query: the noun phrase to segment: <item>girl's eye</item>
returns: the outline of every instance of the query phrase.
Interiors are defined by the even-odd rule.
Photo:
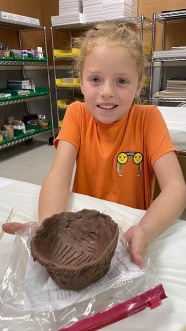
[[[128,81],[127,80],[123,78],[119,78],[118,80],[117,78],[117,82],[116,80],[117,84],[123,85],[128,83]]]
[[[92,83],[96,84],[101,82],[101,79],[98,77],[91,77],[90,80]]]

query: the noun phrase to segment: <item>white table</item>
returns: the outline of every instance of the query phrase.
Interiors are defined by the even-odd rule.
[[[162,114],[166,123],[173,143],[178,150],[179,151],[186,151],[186,107],[172,107],[158,106],[158,108]]]
[[[149,252],[150,258],[155,268],[158,277],[164,288],[168,298],[162,301],[162,305],[152,311],[148,308],[123,320],[102,329],[109,331],[139,331],[182,331],[186,330],[186,221],[180,220],[172,226],[156,239],[151,245]],[[38,217],[37,210],[38,197],[40,189],[40,186],[19,181],[7,180],[0,178],[0,224],[4,223],[12,207],[14,207],[14,214],[11,221],[37,221]],[[70,205],[71,210],[79,210],[84,208],[95,209],[110,214],[125,229],[138,221],[145,211],[138,210],[112,203],[77,194],[72,194]],[[14,236],[4,234],[0,241],[0,280],[1,282],[10,258],[14,240]],[[15,329],[10,327],[11,322],[7,322],[6,331],[11,331]],[[0,330],[6,330],[1,328],[1,319],[0,322]],[[29,329],[29,331],[36,331],[36,329]],[[44,328],[43,331],[49,331]]]

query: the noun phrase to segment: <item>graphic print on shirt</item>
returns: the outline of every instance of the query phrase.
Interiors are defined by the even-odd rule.
[[[126,152],[121,152],[117,155],[116,159],[117,163],[117,170],[118,176],[122,176],[122,168],[124,171],[124,165],[129,161],[127,160],[132,159],[133,162],[136,166],[137,164],[137,176],[139,176],[141,175],[142,163],[143,159],[143,155],[139,152],[132,152],[128,151]]]

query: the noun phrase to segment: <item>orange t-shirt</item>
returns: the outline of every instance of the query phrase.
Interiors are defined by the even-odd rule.
[[[78,149],[76,174],[74,181],[73,192],[83,194],[140,209],[147,209],[152,201],[154,189],[155,175],[152,166],[156,160],[164,154],[170,151],[176,150],[171,141],[167,127],[161,114],[156,106],[144,105],[134,105],[131,109],[128,116],[111,124],[104,124],[96,121],[86,108],[85,104],[77,101],[71,104],[66,111],[61,130],[58,135],[54,143],[57,148],[58,141],[62,139],[71,143]]]

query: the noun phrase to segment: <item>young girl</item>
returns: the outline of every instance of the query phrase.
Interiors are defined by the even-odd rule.
[[[135,33],[121,23],[103,23],[87,31],[83,37],[77,40],[77,45],[81,50],[77,63],[81,88],[85,102],[75,102],[71,104],[66,112],[61,129],[54,143],[57,149],[55,158],[50,171],[42,187],[39,200],[39,215],[40,221],[54,214],[67,210],[72,176],[75,163],[76,168],[73,191],[90,196],[115,202],[135,208],[148,210],[145,215],[140,221],[138,225],[132,226],[125,234],[127,240],[130,245],[132,259],[136,264],[141,264],[148,244],[175,221],[181,214],[185,206],[186,198],[186,188],[180,167],[177,158],[175,148],[172,143],[164,121],[156,106],[137,105],[133,101],[139,97],[143,83],[144,73],[144,60],[143,47]],[[158,180],[161,192],[157,198],[153,201],[155,174]],[[4,230],[11,233],[25,225],[15,224],[4,225]]]

